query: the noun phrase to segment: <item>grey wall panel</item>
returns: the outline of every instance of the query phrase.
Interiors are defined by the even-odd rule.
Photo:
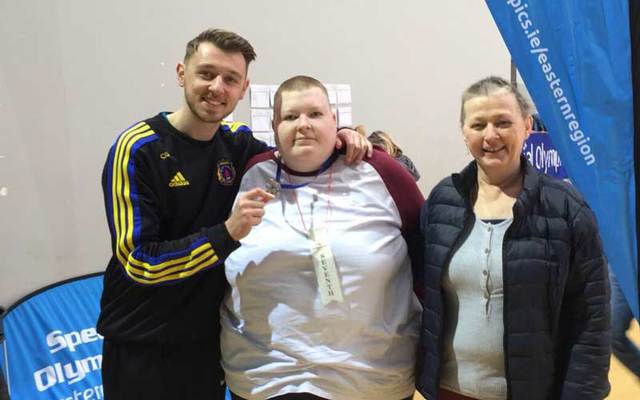
[[[156,1],[2,0],[0,4],[0,157],[0,187],[8,187],[8,196],[0,196],[0,304],[7,305],[32,290],[64,278],[103,269],[109,256],[109,241],[99,179],[107,151],[119,132],[138,120],[162,110],[176,109],[183,97],[175,81],[175,65],[183,55],[185,43],[205,27],[223,27],[240,33],[253,43],[259,56],[249,72],[253,83],[276,84],[294,74],[309,74],[329,83],[351,83],[354,121],[365,124],[369,129],[388,129],[423,173],[420,185],[425,194],[440,178],[468,162],[457,123],[460,91],[472,81],[489,74],[509,75],[509,55],[483,1],[347,1],[278,0],[263,2],[246,0]],[[249,121],[249,105],[245,98],[234,115],[237,120]]]

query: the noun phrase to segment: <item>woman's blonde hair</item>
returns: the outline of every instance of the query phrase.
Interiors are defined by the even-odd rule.
[[[383,148],[387,153],[393,157],[397,157],[402,154],[402,150],[392,139],[390,135],[383,131],[377,130],[379,131],[375,131],[368,136],[369,141],[374,145]]]
[[[522,115],[525,118],[531,116],[531,105],[518,89],[504,79],[496,76],[489,76],[489,77],[481,79],[470,86],[463,92],[461,101],[460,122],[461,126],[464,125],[465,115],[464,107],[466,102],[473,98],[483,96],[488,96],[499,90],[505,90],[515,96],[517,102]]]

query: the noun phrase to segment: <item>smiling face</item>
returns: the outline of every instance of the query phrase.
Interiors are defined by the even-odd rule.
[[[273,125],[278,149],[286,165],[295,170],[302,172],[309,172],[318,169],[322,164],[332,153],[335,146],[337,128],[335,115],[331,110],[326,94],[319,87],[311,87],[300,90],[282,91],[279,111],[275,109]]]
[[[462,129],[465,143],[480,168],[487,173],[495,172],[500,174],[518,169],[520,165],[520,158],[524,142],[530,133],[532,121],[530,116],[523,115],[515,95],[507,90],[500,89],[485,96],[481,95],[470,98],[463,104],[464,118]]]
[[[209,42],[204,42],[199,44],[198,48],[185,62],[178,65],[177,73],[180,86],[184,87],[185,102],[191,112],[193,118],[204,123],[219,123],[234,110],[237,104],[243,97],[249,83],[247,79],[247,64],[241,52],[225,52]]]

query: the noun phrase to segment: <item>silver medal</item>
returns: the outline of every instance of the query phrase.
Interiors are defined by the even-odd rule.
[[[277,197],[281,190],[281,186],[279,182],[272,178],[269,178],[266,184],[266,191],[271,194]]]

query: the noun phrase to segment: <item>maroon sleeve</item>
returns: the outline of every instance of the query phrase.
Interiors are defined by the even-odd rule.
[[[424,202],[424,198],[413,177],[400,162],[396,160],[385,152],[374,147],[373,155],[367,160],[376,170],[381,177],[393,199],[400,213],[402,224],[402,233],[407,245],[412,264],[414,291],[422,303],[423,273],[423,242],[419,227],[420,210]]]
[[[419,229],[418,224],[420,211],[421,207],[424,202],[424,198],[417,185],[412,175],[407,171],[403,165],[385,152],[374,147],[373,156],[366,160],[374,167],[381,177],[393,199],[400,213],[402,221],[402,230],[404,234]]]
[[[271,159],[275,159],[275,149],[270,149],[270,150],[260,153],[257,154],[251,157],[247,163],[243,172],[243,175],[252,167],[257,164],[264,161]]]

